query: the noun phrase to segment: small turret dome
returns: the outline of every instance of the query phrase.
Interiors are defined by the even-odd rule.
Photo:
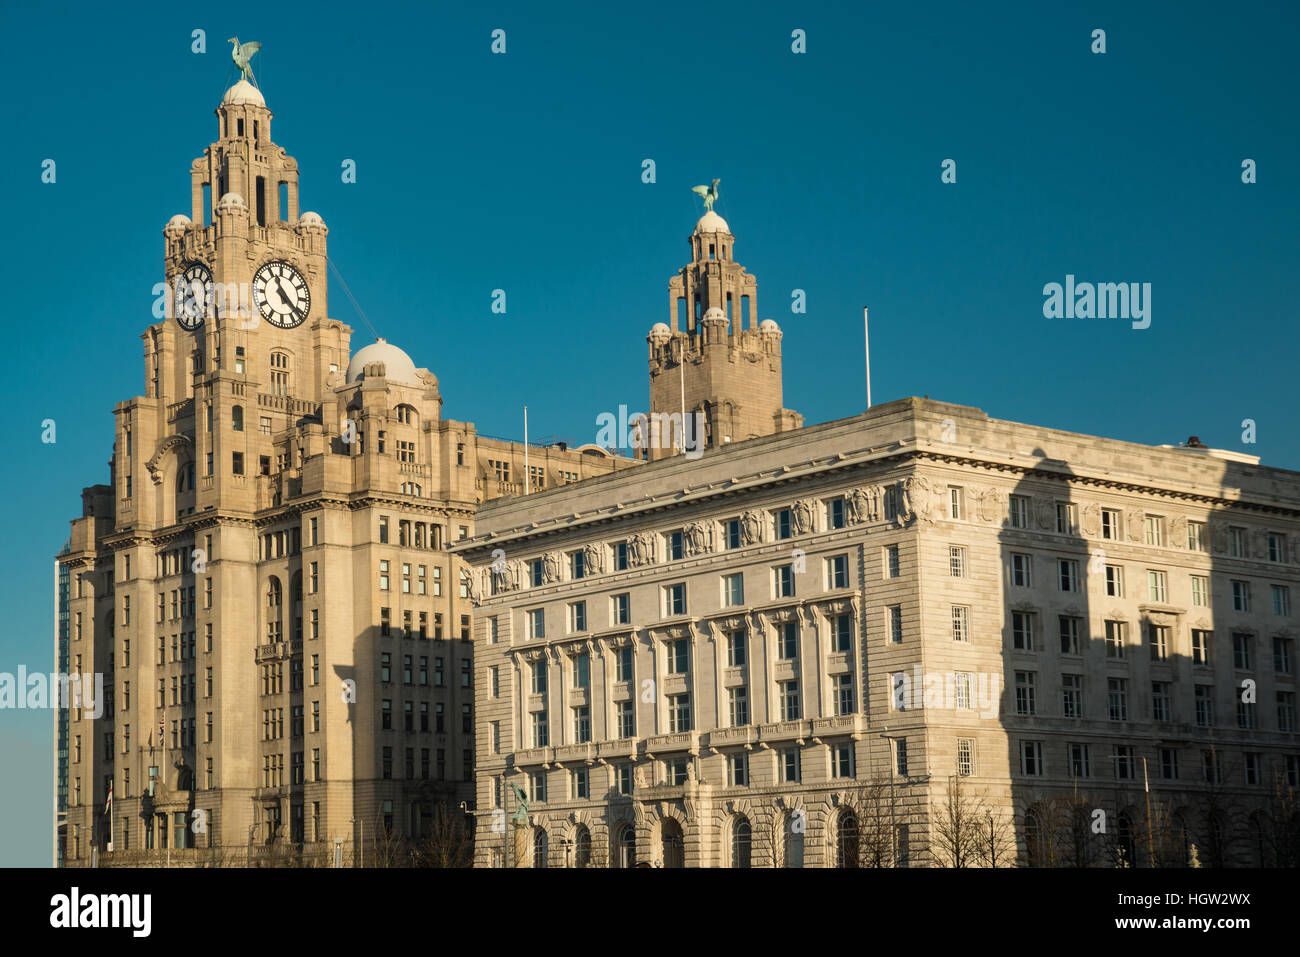
[[[168,233],[173,232],[181,232],[189,228],[192,224],[191,218],[183,214],[177,214],[170,218],[164,228],[164,232]]]
[[[697,223],[694,232],[698,233],[705,232],[718,232],[730,234],[729,226],[723,218],[710,209]]]
[[[656,339],[666,339],[671,337],[671,332],[666,323],[659,322],[654,324],[649,332],[649,338]]]
[[[361,348],[351,359],[348,365],[346,376],[347,382],[350,384],[364,379],[364,370],[367,365],[378,362],[384,364],[386,378],[390,381],[420,387],[422,383],[412,360],[404,351],[380,338],[374,343]]]
[[[263,108],[266,106],[264,98],[260,91],[247,80],[242,79],[226,91],[221,102],[222,106],[235,105],[255,105]]]
[[[326,227],[321,217],[316,213],[312,211],[308,211],[300,214],[297,225],[301,228],[314,228],[325,229]]]
[[[238,210],[248,213],[248,208],[247,203],[239,193],[233,192],[227,192],[220,199],[216,208],[218,212],[229,210]]]
[[[713,306],[704,312],[703,321],[708,322],[712,320],[717,320],[726,321],[726,314],[719,306]]]
[[[766,334],[780,333],[780,329],[777,323],[771,319],[765,319],[759,324],[759,332]]]

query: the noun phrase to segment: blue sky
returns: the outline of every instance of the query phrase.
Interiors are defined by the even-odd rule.
[[[948,3],[890,5],[795,3],[520,4],[449,10],[374,2],[367,4],[224,4],[219,18],[177,6],[52,5],[0,13],[9,46],[2,100],[8,145],[0,154],[0,255],[10,347],[6,544],[0,556],[9,601],[0,638],[0,671],[50,666],[53,559],[80,508],[80,488],[107,480],[114,402],[143,393],[142,342],[161,268],[162,224],[189,207],[189,164],[215,136],[214,109],[233,71],[226,36],[264,43],[253,64],[274,117],[273,138],[300,162],[302,205],[326,219],[331,257],[377,330],[439,376],[447,414],[493,434],[520,435],[527,403],[532,434],[594,440],[598,413],[648,404],[645,331],[667,317],[667,281],[687,258],[686,238],[703,208],[688,188],[721,176],[719,209],[736,235],[735,258],[759,279],[759,312],[784,328],[785,402],[814,423],[863,410],[861,306],[871,306],[874,400],[917,394],[977,406],[997,417],[1156,444],[1187,439],[1260,455],[1266,464],[1300,469],[1294,314],[1300,196],[1295,5]],[[0,864],[48,862],[50,713],[0,712]],[[1152,326],[1138,331],[1122,320],[1044,319],[1042,286],[1070,275],[1090,281],[1152,283]],[[331,278],[329,314],[354,326],[354,351],[372,336]],[[489,52],[493,28],[506,30],[506,55]],[[807,314],[791,314],[791,290],[806,290]],[[1242,159],[1257,161],[1258,183],[1241,183]],[[1107,53],[1090,53],[1092,29],[1106,30]],[[506,315],[491,313],[492,289],[507,291]],[[1257,444],[1241,444],[1244,418],[1257,422]],[[207,54],[191,53],[193,29],[206,30]],[[955,159],[957,183],[940,183],[940,164]],[[807,53],[791,53],[792,30],[806,30]],[[57,443],[41,443],[41,422],[57,421]],[[55,159],[57,182],[41,183],[41,162]],[[341,182],[343,160],[357,161],[357,183]],[[643,159],[655,160],[657,183],[641,182]]]

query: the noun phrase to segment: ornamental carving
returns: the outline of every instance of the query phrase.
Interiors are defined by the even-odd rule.
[[[1228,532],[1227,523],[1218,520],[1210,522],[1210,542],[1213,553],[1222,554],[1227,551],[1228,541]]]
[[[604,549],[593,543],[586,546],[583,550],[584,569],[588,572],[594,574],[601,574],[604,570]]]
[[[866,488],[854,488],[847,497],[848,509],[848,521],[852,524],[860,524],[879,519],[880,493],[876,486],[870,486]]]
[[[162,461],[173,449],[182,448],[193,448],[193,443],[189,436],[181,434],[176,434],[164,438],[159,444],[155,453],[146,463],[146,468],[154,484],[160,486],[164,478],[161,466]]]
[[[987,522],[998,522],[1007,512],[1008,496],[1004,490],[996,487],[984,487],[975,491],[976,513],[981,520]]]
[[[683,531],[683,541],[686,557],[692,557],[707,553],[709,549],[709,537],[708,530],[703,522],[696,521],[687,525]]]
[[[653,561],[654,545],[652,536],[648,533],[642,532],[632,537],[628,542],[629,560],[630,567],[641,567],[649,564]]]
[[[560,581],[560,563],[557,553],[553,552],[548,552],[542,557],[543,569],[543,580],[544,584],[550,584]]]
[[[1095,503],[1087,503],[1082,507],[1081,514],[1082,529],[1085,535],[1090,538],[1097,538],[1100,534],[1100,507]]]
[[[1039,529],[1050,531],[1055,528],[1055,504],[1052,499],[1043,497],[1035,497],[1033,503],[1036,523]]]
[[[802,499],[795,502],[791,510],[794,534],[799,535],[810,534],[814,529],[815,503],[810,499]]]
[[[744,544],[748,545],[760,542],[762,538],[763,519],[757,510],[747,510],[741,518],[742,537]]]
[[[927,478],[920,476],[910,476],[902,482],[902,496],[903,504],[901,518],[901,525],[915,521],[921,524],[932,524],[935,520],[936,512],[934,498],[934,490]]]
[[[1165,544],[1169,547],[1180,548],[1186,547],[1187,541],[1187,520],[1185,516],[1177,515],[1170,519],[1168,527],[1168,536]]]
[[[1145,531],[1145,512],[1135,509],[1127,510],[1125,521],[1128,540],[1135,543],[1140,543],[1144,541]]]

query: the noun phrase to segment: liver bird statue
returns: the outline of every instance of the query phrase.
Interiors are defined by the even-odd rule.
[[[260,50],[260,42],[250,42],[241,44],[236,36],[227,40],[233,44],[232,59],[241,72],[243,78],[256,85],[250,63],[251,59]]]
[[[702,185],[692,187],[692,191],[702,197],[705,203],[706,211],[712,211],[713,205],[718,197],[718,186],[720,179],[716,178],[712,180],[712,185],[707,187]]]

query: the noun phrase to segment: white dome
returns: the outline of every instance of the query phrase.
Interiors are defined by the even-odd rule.
[[[718,319],[726,321],[726,314],[719,306],[714,306],[706,310],[703,316],[703,321],[708,321]]]
[[[242,79],[226,91],[221,102],[222,106],[231,105],[245,105],[250,104],[265,108],[265,99],[259,90],[245,79]]]
[[[710,210],[698,221],[695,230],[696,233],[703,232],[715,232],[730,233],[729,226],[723,218],[711,210]]]
[[[366,365],[378,362],[384,364],[386,378],[391,381],[416,386],[422,385],[413,362],[404,351],[380,338],[374,343],[361,348],[351,359],[348,365],[346,377],[348,383],[353,383],[364,378],[364,369]]]
[[[241,195],[235,192],[226,192],[220,199],[217,205],[217,211],[221,211],[230,208],[238,209],[247,212],[248,208],[247,203]]]
[[[298,227],[307,227],[326,228],[322,218],[316,212],[308,211],[301,214],[298,220]]]
[[[759,331],[762,333],[779,333],[780,329],[777,323],[771,319],[766,319],[761,322],[759,326]]]
[[[192,224],[191,219],[183,214],[178,214],[171,217],[164,228],[165,232],[176,230],[181,231],[189,228]]]
[[[648,337],[658,339],[671,337],[671,332],[668,325],[662,322],[654,323],[649,333]]]

